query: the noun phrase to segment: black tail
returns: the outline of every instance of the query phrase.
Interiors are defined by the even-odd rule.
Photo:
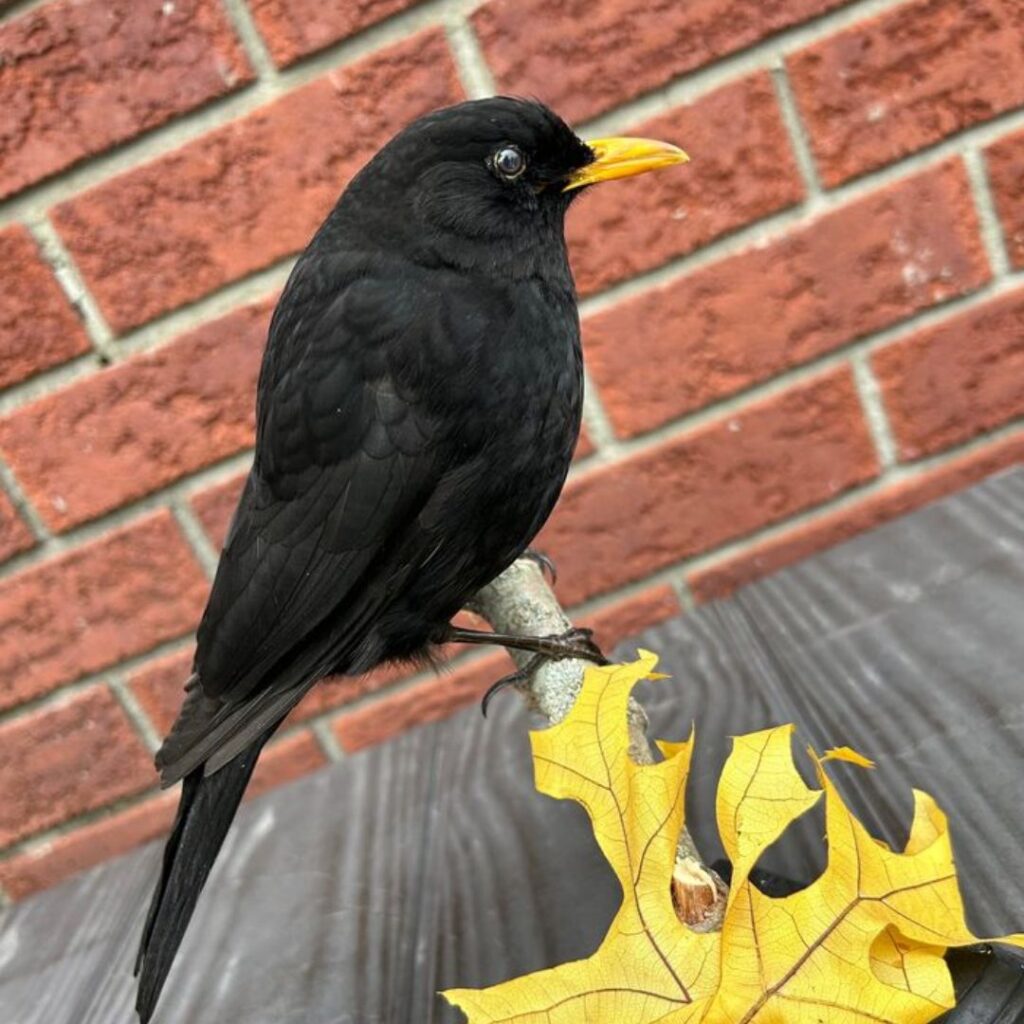
[[[269,737],[269,732],[213,774],[204,777],[202,766],[185,777],[175,824],[165,847],[161,876],[154,893],[143,932],[135,969],[140,978],[136,1006],[142,1024],[149,1022],[201,892],[235,815],[263,745]]]

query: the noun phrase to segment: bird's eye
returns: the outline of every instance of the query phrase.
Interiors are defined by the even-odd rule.
[[[525,169],[526,163],[525,157],[517,147],[510,145],[501,147],[493,156],[493,165],[496,171],[503,177],[508,180],[514,179],[521,175]]]

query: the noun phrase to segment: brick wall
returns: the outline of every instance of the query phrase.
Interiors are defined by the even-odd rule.
[[[406,120],[439,104],[499,90],[545,98],[589,133],[625,132],[670,137],[692,153],[688,169],[598,189],[574,209],[569,232],[582,300],[589,378],[585,447],[542,544],[561,564],[561,596],[607,643],[1022,459],[1024,440],[1024,12],[1019,0],[593,0],[373,0],[356,4],[295,0],[38,0],[0,5],[0,559],[0,889],[15,900],[165,830],[176,796],[156,792],[150,757],[176,709],[197,619],[252,441],[252,396],[269,310],[295,256],[353,171]],[[445,678],[387,672],[324,684],[300,707],[259,765],[256,789],[264,789],[472,701],[505,666],[502,654],[458,658]]]

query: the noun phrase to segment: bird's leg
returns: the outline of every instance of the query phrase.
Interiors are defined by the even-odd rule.
[[[554,586],[557,582],[557,567],[555,562],[544,552],[531,548],[527,548],[520,557],[533,562],[540,568],[542,572],[550,578],[551,585]]]
[[[533,657],[515,672],[500,679],[488,689],[482,700],[481,709],[485,716],[490,701],[498,691],[510,685],[520,685],[526,683],[544,662],[554,660],[577,659],[586,660],[599,665],[607,665],[608,661],[592,638],[593,630],[573,626],[562,634],[541,637],[519,636],[448,626],[444,637],[445,641],[475,644],[496,644],[511,649],[533,652]]]
[[[472,644],[492,644],[515,650],[521,650],[543,656],[546,660],[583,659],[599,664],[608,663],[600,649],[592,640],[593,630],[573,626],[564,633],[545,636],[523,636],[447,626],[442,641]]]

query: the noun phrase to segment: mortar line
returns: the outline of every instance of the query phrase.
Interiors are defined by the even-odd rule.
[[[215,322],[244,308],[267,300],[283,289],[297,259],[297,253],[273,262],[270,266],[253,271],[234,281],[228,283],[214,291],[161,314],[149,321],[127,331],[116,340],[117,362],[123,362],[134,356],[154,351],[192,331]]]
[[[107,676],[108,686],[130,723],[150,754],[155,755],[162,741],[153,723],[119,673]]]
[[[599,113],[581,122],[581,129],[596,136],[621,133],[623,126],[663,114],[677,106],[689,104],[722,86],[732,84],[757,71],[764,71],[784,61],[791,54],[829,38],[872,17],[914,2],[910,0],[856,0],[780,30],[697,68],[677,74],[667,82],[617,106],[612,110]]]
[[[279,73],[268,47],[249,9],[244,0],[221,0],[226,15],[254,72],[259,80],[275,86],[279,78]]]
[[[26,226],[35,240],[45,261],[49,264],[62,290],[78,313],[93,347],[98,354],[102,363],[110,360],[113,334],[92,294],[88,290],[75,262],[53,225],[45,214],[26,220]]]
[[[25,854],[34,854],[53,844],[56,840],[126,811],[131,810],[159,796],[163,791],[156,786],[157,776],[154,770],[154,785],[135,793],[120,797],[108,804],[80,813],[65,821],[13,842],[0,851],[0,862],[8,861]]]
[[[866,483],[784,519],[725,542],[708,551],[660,568],[638,580],[628,582],[610,593],[597,596],[571,607],[571,613],[578,616],[616,603],[635,593],[682,576],[684,592],[690,593],[684,574],[723,563],[744,550],[778,538],[799,527],[860,504],[863,500],[890,489],[895,484],[922,478],[934,469],[987,447],[993,447],[1024,429],[1024,416],[993,431],[911,464],[904,464]],[[28,850],[36,849],[58,837],[142,803],[161,791],[148,789],[76,817],[69,821],[12,844],[0,852],[0,860],[6,860]],[[301,727],[330,729],[330,723],[346,713],[367,705],[384,696],[402,692],[436,676],[428,671],[422,671],[338,708],[328,709],[302,723]],[[484,659],[488,655],[481,651],[457,656],[450,664],[454,667]],[[44,704],[54,703],[55,693],[14,710],[19,714]],[[154,660],[159,654],[152,653],[127,660],[115,668],[121,673],[131,662]],[[15,717],[6,712],[0,719]]]
[[[244,308],[268,299],[282,289],[296,259],[290,256],[265,269],[257,271],[227,285],[208,295],[170,311],[141,326],[113,339],[102,357],[95,350],[0,390],[0,415],[4,415],[74,383],[95,375],[96,371],[106,366],[117,366],[164,347],[196,329],[212,323]]]
[[[822,194],[821,210],[829,210],[864,195],[889,182],[941,161],[946,155],[960,155],[960,147],[973,143],[982,144],[1024,123],[1024,110],[1016,110],[966,130],[893,164],[870,173]],[[711,262],[720,255],[734,251],[743,244],[742,238],[757,235],[760,225],[763,230],[787,226],[804,220],[815,204],[809,202],[723,235],[694,252],[669,262],[663,267],[606,290],[584,301],[594,307],[596,301],[605,299],[610,302],[623,295],[657,283],[659,279]],[[164,338],[152,324],[162,322],[163,317],[136,330],[142,339],[124,349],[159,344]],[[448,12],[472,9],[467,0],[436,0],[413,11],[423,10]],[[201,318],[206,302],[213,302],[218,295],[245,282],[232,282],[208,295],[198,298],[194,304],[197,318]],[[168,324],[189,321],[186,314],[176,311],[166,314]],[[375,26],[352,38],[358,39],[380,26]],[[402,18],[400,14],[380,24],[385,25]],[[288,257],[273,269],[291,262],[294,257]],[[752,52],[760,53],[767,42],[763,42]],[[628,104],[615,111],[616,115],[629,109]],[[727,63],[731,58],[725,58],[711,67]],[[691,81],[701,73],[695,72],[686,79]],[[775,42],[787,36],[785,32],[774,38]],[[73,171],[60,180],[66,180],[75,175]],[[873,4],[876,0],[865,0],[865,6]],[[169,319],[180,315],[181,321]],[[619,290],[627,287],[631,290],[624,292]],[[732,247],[720,250],[723,245]],[[192,116],[200,116],[201,110]],[[347,45],[350,40],[338,45]]]
[[[330,763],[336,763],[343,760],[348,756],[335,737],[325,716],[321,715],[311,721],[309,728],[322,752]]]
[[[4,458],[0,456],[0,491],[8,496],[19,515],[29,528],[37,544],[43,544],[52,540],[53,536],[40,515],[23,490],[15,474]],[[0,577],[9,575],[7,568],[13,562],[30,554],[33,549],[13,555],[0,569]]]
[[[866,499],[885,492],[897,485],[922,479],[936,469],[987,448],[996,446],[1005,440],[1019,434],[1024,436],[1024,417],[1019,417],[991,431],[914,462],[899,464],[869,480],[812,506],[798,511],[780,520],[760,527],[740,536],[729,539],[707,550],[660,567],[639,580],[632,581],[607,594],[603,594],[571,606],[570,613],[575,616],[582,616],[660,583],[671,583],[678,575],[685,581],[689,573],[724,563],[745,550],[751,550],[763,543],[778,539],[801,527],[823,519],[833,513],[852,509]]]
[[[487,63],[475,32],[467,16],[459,7],[446,9],[444,21],[446,34],[450,45],[461,81],[468,97],[475,99],[496,95],[497,89],[493,76]]]
[[[697,603],[696,599],[691,588],[683,575],[674,575],[670,583],[684,613],[691,613],[696,609]]]
[[[171,503],[179,498],[184,502],[200,491],[224,482],[249,468],[252,460],[252,448],[247,448],[168,484],[149,494],[136,498],[89,521],[74,526],[62,533],[47,532],[46,537],[37,548],[14,555],[0,569],[0,578],[7,577],[45,562],[107,535],[113,531],[136,524],[148,514],[170,509]],[[3,479],[2,459],[0,461],[0,479]],[[40,519],[41,529],[47,529]]]
[[[615,464],[643,451],[744,410],[751,405],[773,398],[793,387],[847,363],[860,353],[868,355],[889,344],[982,307],[991,301],[1024,285],[1024,270],[989,283],[967,294],[927,308],[873,333],[850,340],[797,365],[783,368],[769,378],[753,382],[744,389],[719,397],[704,407],[686,411],[666,422],[634,436],[616,440],[613,455],[599,452],[592,458],[602,465]]]
[[[782,239],[790,229],[810,226],[817,217],[868,196],[891,182],[935,166],[951,154],[960,156],[960,146],[1001,134],[1010,122],[1024,127],[1024,109],[1004,117],[996,130],[991,123],[978,126],[921,153],[792,206],[726,232],[698,248],[584,298],[580,303],[581,315],[586,316],[715,263],[757,245],[770,245]],[[253,272],[129,332],[107,349],[113,361],[121,361],[133,353],[155,349],[187,330],[233,311],[240,302],[256,301],[266,293],[282,286],[296,259],[291,254],[263,270]],[[0,411],[10,410],[41,391],[34,378],[0,392]],[[84,367],[76,367],[75,375]]]
[[[865,500],[886,492],[899,485],[923,479],[935,470],[987,448],[993,447],[1018,434],[1024,435],[1024,417],[1018,417],[993,430],[914,462],[900,463],[869,481],[812,507],[801,511],[785,519],[763,527],[678,563],[677,568],[687,574],[725,563],[736,555],[782,537],[802,527],[824,519],[832,513],[851,510]],[[961,488],[953,487],[952,493]]]
[[[600,396],[600,391],[593,377],[584,366],[583,418],[583,422],[596,454],[614,451],[618,443],[615,432]]]
[[[0,228],[10,222],[31,217],[119,175],[157,159],[251,113],[290,92],[331,71],[337,70],[428,28],[443,28],[443,13],[452,0],[429,0],[390,16],[293,63],[290,67],[260,77],[260,67],[254,66],[255,80],[224,95],[218,96],[151,129],[79,161],[75,165],[30,186],[0,204]],[[234,28],[239,26],[233,15],[242,7],[241,0],[231,0],[233,6],[225,9]],[[259,34],[253,22],[253,33]]]
[[[87,352],[75,357],[60,365],[41,371],[22,381],[0,389],[0,417],[16,408],[26,405],[87,377],[91,376],[104,365],[95,349],[90,347]]]
[[[992,273],[996,278],[1004,276],[1011,271],[1008,248],[988,176],[986,164],[982,154],[976,147],[968,147],[963,155],[975,208],[978,216],[981,234]]]
[[[784,62],[780,60],[777,66],[771,70],[772,82],[779,107],[784,128],[789,139],[808,202],[807,207],[809,213],[823,205],[821,199],[823,190],[819,177],[809,137],[801,117]]]
[[[98,685],[108,686],[112,675],[126,677],[161,659],[191,650],[194,645],[194,633],[190,632],[184,635],[165,640],[142,652],[130,656],[115,664],[87,674],[78,679],[56,684],[50,689],[19,704],[0,711],[0,724],[9,722],[25,715],[61,706],[83,692]]]
[[[850,360],[853,370],[854,383],[871,439],[881,468],[883,472],[899,462],[898,448],[886,410],[880,385],[870,365],[870,360],[865,351],[862,349],[852,355]]]
[[[750,248],[775,244],[786,236],[793,227],[800,229],[810,227],[823,216],[876,194],[889,185],[933,169],[950,157],[961,157],[963,149],[973,145],[979,145],[1017,127],[1024,127],[1024,107],[1007,115],[997,132],[991,123],[968,130],[931,148],[829,190],[814,198],[728,231],[698,248],[584,298],[579,306],[583,317],[616,304],[624,298],[643,293],[660,284],[673,281]]]
[[[208,102],[142,134],[126,140],[24,190],[0,204],[0,226],[38,214],[124,172],[142,166],[252,112],[296,88],[427,28],[445,28],[445,18],[467,14],[479,6],[479,0],[428,0],[414,7],[397,13],[290,65],[269,79],[260,78],[225,96],[215,97]],[[793,48],[822,39],[867,15],[892,8],[892,0],[862,0],[784,30],[745,49],[683,74],[644,96],[622,104],[609,113],[582,123],[588,129],[607,119],[628,120],[648,115],[648,108],[656,104],[655,114],[689,101],[754,70],[762,70],[782,56],[784,45]]]
[[[896,485],[924,478],[934,469],[988,447],[992,447],[1024,430],[1024,417],[1020,417],[995,430],[915,462],[899,464],[869,480],[846,490],[840,494],[735,538],[728,539],[708,550],[660,567],[638,579],[626,582],[608,593],[597,595],[567,607],[566,612],[574,622],[659,585],[670,584],[679,599],[684,612],[696,607],[697,603],[687,579],[690,573],[724,563],[736,555],[778,538],[832,514],[854,508],[865,500],[891,489]],[[364,708],[385,697],[401,693],[438,676],[427,670],[360,697],[340,707],[325,710],[310,721],[334,722],[351,711]],[[485,651],[461,655],[448,664],[453,668],[481,660],[489,655]]]
[[[597,388],[588,388],[586,419],[588,431],[594,428],[595,451],[581,467],[574,467],[573,477],[585,476],[603,466],[613,465],[728,416],[848,362],[857,353],[870,354],[889,343],[974,310],[1024,284],[1024,271],[1016,271],[968,294],[928,308],[865,337],[856,338],[799,365],[782,369],[770,379],[753,382],[749,387],[721,397],[702,408],[688,411],[634,437],[617,438],[606,411],[596,402]],[[250,467],[253,450],[247,449],[197,471],[62,534],[50,536],[36,548],[14,555],[0,570],[1,578],[45,561],[122,526],[128,526],[146,514],[164,508],[177,497],[187,500],[199,491],[222,482]],[[0,461],[0,481],[5,479]],[[37,517],[36,526],[45,528]]]
[[[187,543],[203,570],[208,580],[213,581],[219,560],[219,553],[215,548],[202,525],[188,503],[179,496],[175,496],[170,503],[170,509]]]

